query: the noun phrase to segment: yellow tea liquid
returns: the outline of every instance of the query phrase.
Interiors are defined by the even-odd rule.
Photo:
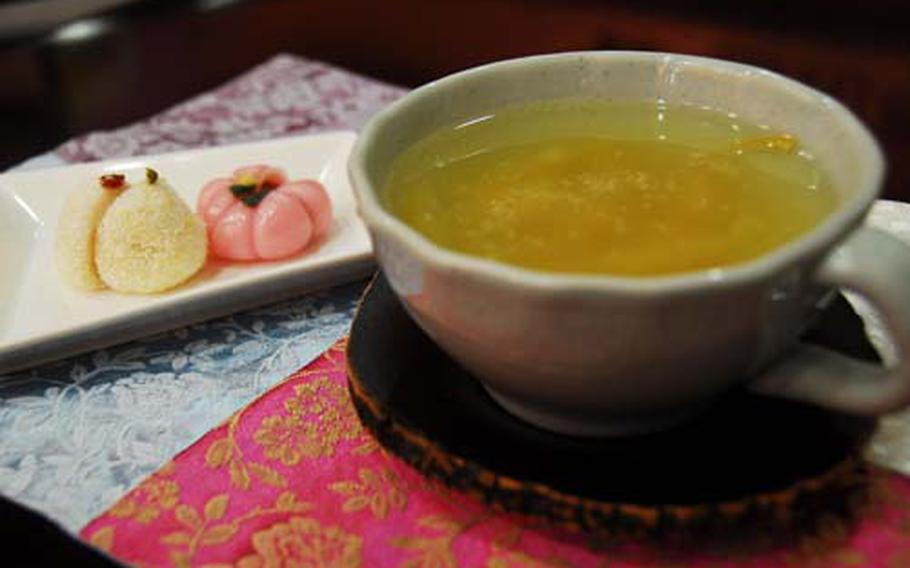
[[[766,253],[813,228],[836,207],[836,195],[816,163],[788,134],[770,131],[717,111],[647,102],[622,103],[593,100],[566,100],[516,106],[435,132],[406,150],[393,164],[383,192],[384,205],[400,219],[441,246],[477,256],[543,271],[641,276],[679,273],[742,263]]]

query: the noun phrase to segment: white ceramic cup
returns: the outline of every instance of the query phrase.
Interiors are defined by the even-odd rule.
[[[449,354],[480,379],[493,398],[512,413],[543,428],[578,435],[615,435],[659,429],[686,419],[746,380],[754,390],[858,414],[877,415],[907,407],[910,397],[910,249],[883,232],[863,226],[863,218],[880,189],[884,171],[883,156],[874,138],[852,113],[835,100],[800,83],[760,68],[706,58],[646,52],[586,52],[536,56],[486,65],[449,76],[412,91],[369,121],[356,144],[348,166],[352,183],[382,269],[414,320]],[[618,100],[655,100],[708,107],[796,135],[829,175],[840,199],[837,210],[811,232],[749,263],[681,275],[638,278],[540,273],[440,248],[383,209],[380,196],[390,165],[400,152],[438,128],[488,114],[507,104],[578,96]],[[797,339],[835,286],[861,293],[882,312],[901,358],[894,368],[884,369],[823,348],[799,344]]]

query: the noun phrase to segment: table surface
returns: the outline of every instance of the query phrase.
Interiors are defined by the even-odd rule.
[[[307,363],[346,332],[364,282],[356,282],[305,297],[181,329],[0,378],[0,492],[48,515],[73,532],[104,510],[138,482],[230,414],[294,370]],[[74,161],[154,153],[202,145],[218,145],[255,139],[360,126],[374,111],[403,92],[399,89],[290,56],[278,56],[248,75],[213,92],[208,92],[152,118],[127,127],[79,137],[54,152],[30,160],[24,167],[44,167]],[[888,418],[870,448],[871,458],[910,473],[910,419],[902,415]],[[887,202],[877,205],[872,221],[910,240],[910,212],[904,204]],[[887,352],[887,342],[873,313],[853,297],[868,320],[873,341]]]

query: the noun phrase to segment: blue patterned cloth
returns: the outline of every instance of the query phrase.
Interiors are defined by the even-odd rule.
[[[298,299],[199,324],[0,378],[0,491],[19,502],[43,512],[74,532],[121,497],[127,490],[231,414],[310,361],[347,332],[364,281]]]

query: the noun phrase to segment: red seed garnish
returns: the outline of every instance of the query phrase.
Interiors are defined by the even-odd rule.
[[[99,181],[101,186],[107,189],[119,189],[125,187],[125,175],[121,174],[108,174],[100,176]]]

